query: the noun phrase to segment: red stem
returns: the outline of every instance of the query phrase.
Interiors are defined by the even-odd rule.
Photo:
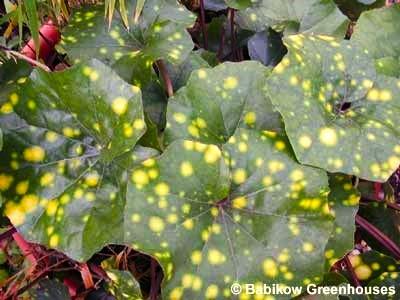
[[[346,263],[346,268],[349,272],[352,278],[353,282],[356,287],[361,286],[360,282],[355,272],[354,271],[353,267],[348,257],[348,255],[346,255],[344,259],[345,265]]]
[[[206,25],[205,16],[204,0],[200,0],[200,24],[202,29],[203,39],[203,46],[206,51],[208,48],[208,37]]]
[[[394,257],[396,260],[400,260],[400,250],[399,246],[395,243],[387,236],[377,228],[362,217],[358,215],[356,215],[355,220],[357,225],[367,232],[383,246],[390,252],[391,252]]]
[[[32,251],[32,247],[22,236],[18,231],[15,231],[12,235],[12,236],[20,250],[21,250],[21,253],[29,260],[33,267],[35,264],[36,266],[37,260],[35,256]]]
[[[236,39],[234,23],[235,14],[235,10],[229,7],[230,30],[231,28],[231,44],[232,60],[235,61],[236,57]]]
[[[164,62],[161,60],[157,60],[156,63],[156,65],[163,80],[165,85],[166,92],[168,96],[168,97],[172,97],[174,93],[173,89],[173,85]]]

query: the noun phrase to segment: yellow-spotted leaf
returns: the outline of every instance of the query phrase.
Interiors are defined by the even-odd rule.
[[[349,21],[345,15],[343,15],[333,0],[327,0],[323,1],[319,0],[283,0],[279,1],[273,0],[258,0],[245,3],[249,6],[238,13],[240,27],[259,32],[267,29],[270,27],[277,31],[286,31],[287,33],[300,32],[305,32],[337,35],[343,37],[346,31]],[[229,0],[228,3],[237,1]]]
[[[179,63],[183,61],[193,48],[193,43],[186,28],[192,26],[195,18],[185,7],[175,2],[163,0],[146,0],[142,13],[137,23],[133,17],[135,1],[128,1],[128,17],[130,24],[129,30],[123,25],[123,21],[119,15],[115,15],[109,28],[104,18],[104,5],[90,5],[75,10],[69,23],[64,30],[61,44],[68,54],[76,62],[83,58],[94,57],[107,62],[113,63],[126,54],[130,54],[137,51],[154,61],[162,58],[174,63]]]
[[[282,127],[280,116],[274,109],[265,91],[266,87],[266,79],[271,70],[258,62],[249,61],[238,63],[225,63],[213,68],[203,68],[193,71],[186,85],[177,92],[174,97],[170,99],[167,111],[167,127],[165,133],[167,142],[179,138],[195,139],[204,143],[224,144],[233,134],[238,127],[242,127],[273,130],[278,130]]]
[[[329,179],[330,192],[328,197],[329,203],[329,208],[332,215],[335,218],[334,225],[329,241],[325,249],[326,265],[327,271],[335,263],[354,248],[354,234],[356,229],[354,219],[358,209],[360,194],[352,185],[351,176],[340,174],[332,174]]]
[[[126,83],[109,68],[100,62],[93,60],[61,72],[51,73],[35,70],[27,80],[17,80],[19,87],[8,94],[12,105],[12,110],[1,110],[0,121],[4,136],[4,142],[0,165],[0,191],[3,197],[3,212],[27,239],[58,249],[78,260],[86,260],[107,243],[124,241],[123,221],[123,212],[125,204],[126,169],[158,152],[145,148],[134,146],[146,130],[143,113],[140,90]]]
[[[160,157],[143,162],[143,167],[132,169],[128,185],[126,219],[131,221],[126,224],[127,235],[135,238],[134,247],[157,258],[164,269],[163,296],[167,299],[231,299],[230,286],[234,283],[240,284],[262,282],[269,284],[303,285],[308,282],[319,282],[324,271],[325,247],[331,233],[333,223],[328,207],[328,178],[324,171],[299,164],[295,159],[286,138],[274,132],[264,132],[253,129],[239,128],[220,149],[217,145],[188,140],[177,140],[170,144]]]
[[[373,10],[365,12],[361,15],[355,26],[351,41],[355,44],[361,46],[363,50],[372,55],[376,60],[376,65],[379,71],[384,74],[400,77],[400,73],[399,69],[400,65],[400,46],[399,31],[396,25],[400,23],[400,5],[394,5],[392,6]]]
[[[272,102],[283,116],[286,131],[297,158],[302,163],[322,168],[331,172],[340,172],[353,175],[370,180],[384,182],[400,165],[399,120],[396,116],[399,112],[400,96],[400,80],[395,78],[377,74],[374,64],[374,60],[361,49],[346,41],[339,41],[330,36],[308,35],[300,34],[286,38],[285,43],[289,50],[288,54],[274,70],[268,81],[268,93],[271,97]]]

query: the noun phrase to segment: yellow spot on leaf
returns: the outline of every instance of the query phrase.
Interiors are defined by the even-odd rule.
[[[238,197],[232,200],[232,207],[234,208],[241,209],[246,207],[247,205],[247,201],[246,197],[241,196],[243,197]]]
[[[13,181],[13,177],[9,175],[5,174],[0,174],[0,191],[4,191],[8,190]]]
[[[224,78],[224,82],[223,85],[224,89],[235,89],[237,87],[238,83],[238,79],[236,77],[230,76],[225,79]]]
[[[126,113],[128,106],[128,101],[126,98],[120,97],[118,97],[114,99],[111,106],[114,113],[118,115],[122,115]]]
[[[24,150],[23,155],[25,160],[31,162],[42,162],[45,157],[45,150],[39,146],[33,146]]]
[[[264,273],[267,277],[273,278],[277,276],[278,274],[278,270],[277,265],[275,261],[271,259],[268,259],[264,260],[262,265]]]
[[[322,144],[331,147],[335,146],[337,143],[337,134],[335,129],[328,127],[323,127],[325,128],[321,128],[319,134],[319,138]]]
[[[304,135],[300,136],[300,137],[298,141],[300,145],[302,148],[307,149],[311,147],[312,143],[312,139],[307,135]]]
[[[159,196],[165,196],[169,194],[169,190],[170,190],[168,185],[165,183],[161,182],[156,185],[154,191],[155,189],[155,193]]]
[[[191,176],[193,173],[193,168],[191,163],[187,161],[186,161],[181,164],[180,171],[182,176],[187,177]]]
[[[246,171],[243,169],[238,169],[234,171],[233,176],[233,181],[237,184],[241,184],[246,181],[247,177]]]
[[[165,228],[165,225],[163,220],[159,217],[153,217],[155,216],[151,217],[150,216],[149,223],[149,227],[151,231],[158,233],[162,232]]]

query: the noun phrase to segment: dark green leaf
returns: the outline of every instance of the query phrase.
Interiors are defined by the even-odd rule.
[[[363,13],[360,17],[355,28],[351,41],[360,46],[364,51],[368,53],[376,59],[378,59],[377,64],[378,70],[384,74],[393,76],[399,76],[399,72],[398,68],[400,64],[400,45],[399,32],[396,24],[400,23],[400,5],[393,5],[393,6],[373,10]]]
[[[124,242],[126,237],[122,229],[124,222],[122,214],[125,206],[125,189],[126,174],[124,170],[153,155],[157,151],[134,146],[146,130],[142,108],[140,91],[137,87],[127,84],[110,69],[98,61],[94,60],[61,72],[51,73],[35,70],[27,81],[20,86],[15,93],[20,99],[13,109],[18,115],[11,112],[3,113],[0,118],[4,136],[4,144],[0,166],[0,187],[3,194],[4,212],[21,231],[27,239],[58,249],[78,260],[86,260],[106,244],[113,242]]]
[[[84,58],[95,57],[107,62],[114,62],[126,54],[138,51],[152,61],[163,58],[174,63],[181,63],[193,48],[193,44],[186,28],[192,25],[195,17],[181,5],[164,0],[148,0],[145,4],[140,18],[135,24],[132,14],[133,10],[128,7],[130,26],[129,31],[124,28],[121,18],[114,16],[110,28],[104,23],[104,9],[102,5],[84,7],[75,11],[68,25],[64,31],[62,44],[70,57],[76,61]]]
[[[324,34],[330,34],[344,37],[347,28],[348,22],[347,18],[343,15],[332,0],[321,1],[319,0],[284,0],[280,1],[272,0],[259,0],[251,2],[251,6],[239,12],[239,23],[242,27],[259,32],[266,30],[270,27],[277,31],[298,32],[304,32]]]
[[[327,205],[327,177],[323,171],[298,164],[290,153],[290,147],[285,138],[270,132],[260,133],[255,130],[237,129],[229,142],[222,147],[222,151],[215,145],[208,145],[186,140],[174,141],[158,159],[144,162],[144,167],[133,169],[128,189],[128,206],[126,219],[131,218],[132,225],[127,227],[128,233],[136,238],[135,248],[156,256],[164,268],[166,284],[164,294],[167,298],[184,299],[230,298],[230,293],[223,292],[234,282],[260,282],[294,284],[303,284],[305,279],[315,281],[323,271],[324,247],[332,228],[329,212],[324,209]]]
[[[322,168],[331,172],[342,172],[370,180],[385,182],[400,164],[400,146],[398,139],[400,133],[397,129],[400,125],[397,115],[399,111],[400,95],[400,83],[398,79],[377,74],[373,60],[360,49],[346,41],[340,42],[329,36],[303,35],[296,35],[284,39],[290,52],[275,69],[269,81],[269,92],[272,101],[282,115],[285,122],[285,128],[297,157],[300,162]]]
[[[271,70],[256,62],[242,62],[240,63],[226,63],[211,69],[200,69],[193,72],[186,86],[179,90],[170,100],[167,113],[168,124],[165,133],[167,142],[178,138],[195,138],[202,142],[220,144],[225,143],[234,133],[238,126],[266,130],[276,130],[281,128],[280,116],[274,110],[265,92],[266,78]]]
[[[66,300],[70,299],[67,287],[62,284],[62,283],[55,279],[44,279],[39,281],[39,283],[30,289],[29,293],[32,298],[30,299],[39,300]]]
[[[280,35],[272,30],[260,32],[254,34],[254,36],[249,39],[248,44],[248,48],[250,59],[259,61],[265,65],[269,65],[274,66],[279,63],[287,51],[283,43]]]
[[[396,244],[399,245],[400,243],[400,211],[386,206],[386,204],[381,202],[373,202],[369,203],[364,203],[360,208],[359,214],[376,227]],[[375,250],[379,251],[388,255],[392,255],[386,248],[375,239],[367,233],[363,234],[363,239]]]
[[[328,270],[336,261],[340,259],[354,248],[354,241],[355,225],[354,218],[358,210],[358,205],[360,196],[357,190],[353,187],[350,176],[336,174],[330,176],[329,181],[330,185],[329,204],[330,210],[335,218],[333,231],[326,247],[325,254],[327,261],[326,266]]]

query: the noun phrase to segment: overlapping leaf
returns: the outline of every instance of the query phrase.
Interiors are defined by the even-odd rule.
[[[260,0],[256,1],[247,2],[248,7],[239,12],[239,20],[241,27],[256,31],[262,31],[271,27],[277,31],[281,31],[285,30],[289,32],[310,32],[324,34],[331,34],[343,37],[346,31],[348,20],[335,5],[334,1],[330,0],[326,1],[314,0],[302,0],[298,1],[288,0],[277,1],[273,0]],[[228,1],[234,3],[238,1]]]
[[[132,226],[126,226],[129,233],[137,238],[136,248],[157,257],[163,266],[165,274],[165,297],[173,299],[216,299],[231,298],[229,288],[232,283],[263,282],[295,285],[310,281],[317,281],[324,268],[324,250],[333,226],[327,202],[328,178],[323,171],[298,164],[293,156],[288,142],[284,136],[271,131],[261,131],[255,126],[257,118],[253,119],[252,126],[246,125],[242,119],[246,108],[255,108],[254,103],[263,104],[264,109],[271,106],[267,98],[260,96],[263,86],[260,81],[268,74],[268,69],[255,61],[236,64],[226,63],[212,69],[201,69],[193,72],[186,86],[179,91],[169,104],[167,133],[170,144],[159,158],[145,161],[142,167],[133,169],[128,184],[126,219],[131,218]],[[196,130],[187,128],[192,125]]]
[[[3,195],[3,211],[22,232],[26,238],[58,249],[76,259],[85,260],[107,243],[124,241],[123,221],[123,212],[125,204],[125,167],[132,167],[135,163],[155,154],[155,151],[134,146],[145,131],[145,126],[139,88],[127,84],[105,65],[95,59],[63,72],[53,74],[35,70],[29,78],[9,95],[15,99],[13,109],[16,113],[11,110],[2,112],[0,120],[4,135],[4,144],[0,166],[0,189]]]
[[[354,218],[357,213],[360,195],[357,190],[353,187],[350,176],[335,174],[330,176],[329,181],[330,185],[329,204],[331,212],[335,218],[334,225],[334,229],[325,250],[325,256],[327,261],[326,266],[328,270],[331,266],[354,248],[354,233],[356,229],[355,226]]]
[[[179,138],[194,138],[206,143],[223,144],[233,135],[238,126],[266,130],[279,130],[282,126],[279,114],[275,112],[268,97],[265,92],[266,78],[271,70],[256,62],[244,62],[240,63],[226,63],[211,69],[200,69],[192,73],[186,86],[179,90],[174,97],[170,99],[167,114],[168,125],[165,132],[166,140],[173,140]]]
[[[134,8],[128,9],[129,15],[130,30],[125,29],[123,22],[118,16],[114,16],[110,29],[104,22],[104,6],[87,6],[75,11],[72,18],[64,31],[62,44],[71,58],[75,60],[95,57],[105,61],[113,63],[125,54],[137,51],[151,61],[163,58],[175,63],[182,62],[193,48],[193,43],[186,29],[194,23],[194,15],[176,2],[168,0],[146,0],[141,16],[136,22],[132,13]],[[135,1],[129,2],[129,7],[135,5]]]
[[[396,25],[400,23],[400,5],[394,5],[392,6],[373,10],[363,13],[360,17],[354,30],[352,41],[356,44],[361,46],[363,50],[367,52],[377,60],[377,67],[384,74],[398,76],[400,75],[398,68],[400,65],[400,46],[399,31]]]
[[[329,36],[295,35],[284,40],[290,52],[275,69],[269,80],[269,93],[273,102],[283,117],[287,134],[300,162],[322,168],[332,172],[339,172],[356,175],[362,178],[375,181],[385,181],[397,168],[400,162],[399,125],[397,115],[399,111],[400,95],[400,83],[398,79],[377,74],[373,60],[360,49],[356,48],[347,41],[340,42]]]

